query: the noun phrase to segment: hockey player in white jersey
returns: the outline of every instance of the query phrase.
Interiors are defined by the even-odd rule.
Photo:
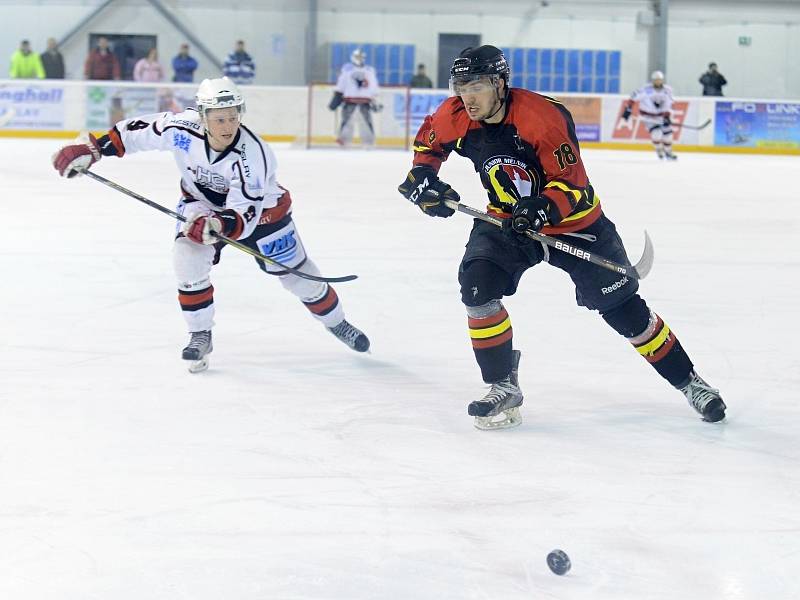
[[[630,118],[635,101],[639,103],[639,115],[646,125],[651,135],[651,139],[659,159],[676,160],[676,156],[672,150],[673,132],[671,120],[671,112],[673,101],[672,88],[666,84],[663,72],[657,70],[652,73],[650,83],[633,92],[629,101],[621,117],[626,121]]]
[[[182,358],[190,362],[189,371],[196,372],[207,368],[212,345],[211,331],[214,324],[214,291],[210,277],[212,266],[218,262],[223,246],[211,232],[216,232],[232,238],[285,265],[319,276],[318,268],[307,255],[291,215],[291,195],[276,181],[276,158],[271,148],[240,122],[245,109],[244,99],[234,83],[226,78],[203,80],[196,95],[197,110],[190,109],[178,114],[168,112],[136,117],[118,122],[107,134],[97,139],[93,136],[61,148],[54,157],[54,165],[62,176],[73,177],[105,156],[123,157],[127,154],[149,150],[171,151],[181,174],[182,195],[177,211],[187,217],[187,222],[178,227],[173,248],[174,268],[177,281],[179,303],[190,334],[189,344],[183,349]],[[259,267],[278,276],[284,288],[294,295],[339,339],[359,353],[370,348],[367,336],[348,322],[335,290],[328,284],[301,278],[257,259]]]
[[[334,95],[329,104],[329,110],[335,110],[341,105],[341,121],[337,139],[337,143],[345,147],[349,146],[352,142],[356,121],[359,121],[359,131],[362,144],[366,147],[374,147],[375,135],[371,113],[383,109],[377,99],[380,88],[374,68],[365,64],[365,53],[360,49],[356,49],[351,56],[351,62],[345,64],[342,68],[335,87]]]

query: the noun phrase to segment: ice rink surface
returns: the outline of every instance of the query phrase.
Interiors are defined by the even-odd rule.
[[[0,598],[9,600],[538,599],[794,599],[800,597],[800,391],[798,306],[800,302],[800,157],[681,154],[677,164],[660,164],[651,153],[583,152],[590,178],[635,261],[641,252],[645,227],[653,238],[657,259],[640,292],[676,332],[707,381],[720,388],[729,407],[727,423],[708,425],[596,314],[577,307],[568,276],[544,264],[527,273],[516,296],[506,300],[522,357],[523,425],[513,431],[479,432],[465,412],[467,404],[485,393],[467,336],[455,273],[471,223],[463,214],[447,220],[427,218],[395,192],[411,161],[408,153],[277,149],[280,182],[292,191],[295,220],[309,252],[326,275],[359,274],[359,280],[337,286],[349,319],[372,337],[371,355],[356,355],[327,333],[290,294],[258,270],[252,259],[229,247],[213,273],[218,322],[209,372],[191,376],[178,356],[187,339],[178,307],[170,253],[174,224],[168,217],[88,179],[60,180],[48,162],[59,141],[0,140],[3,227],[0,237]],[[151,153],[101,161],[96,171],[172,208],[178,199],[177,171],[169,154]],[[486,204],[468,161],[454,155],[441,173],[473,207]],[[569,553],[574,569],[563,578],[549,572],[544,558],[553,547]]]

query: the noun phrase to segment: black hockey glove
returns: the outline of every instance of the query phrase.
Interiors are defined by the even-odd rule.
[[[343,93],[336,91],[333,96],[328,106],[329,110],[333,111],[337,109],[343,102]]]
[[[669,114],[665,114],[667,115],[664,115],[662,125],[665,127],[667,127],[671,125],[671,119]]]
[[[632,113],[632,104],[627,104],[622,114],[622,118],[624,121],[628,121]]]
[[[512,243],[519,244],[527,243],[532,240],[524,233],[529,230],[536,232],[540,231],[544,225],[550,223],[550,214],[553,207],[552,202],[541,196],[533,197],[527,196],[518,201],[514,206],[511,217],[503,221],[503,232]]]
[[[440,180],[432,168],[425,166],[416,166],[409,171],[405,181],[398,186],[398,191],[407,199],[417,205],[426,215],[445,218],[453,215],[455,210],[445,205],[445,200],[460,202],[460,197],[450,185]]]

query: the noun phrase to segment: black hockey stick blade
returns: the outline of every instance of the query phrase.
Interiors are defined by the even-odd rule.
[[[221,241],[264,262],[282,269],[304,279],[328,283],[337,283],[351,281],[357,279],[357,275],[349,275],[338,277],[326,277],[313,275],[288,266],[248,247],[238,241],[212,231],[212,234]],[[83,174],[105,185],[139,201],[181,222],[187,222],[186,217],[138,194],[89,170],[82,170]],[[279,276],[285,274],[266,271],[270,275]]]
[[[562,238],[557,238],[529,230],[524,233],[532,239],[547,246],[572,255],[578,258],[623,275],[631,276],[637,279],[643,279],[651,270],[654,260],[654,250],[652,242],[649,236],[645,230],[645,248],[642,256],[636,264],[631,266],[618,263],[597,255],[585,249],[574,246]],[[454,210],[493,224],[502,228],[502,219],[478,210],[459,202],[446,200],[446,205]]]
[[[710,118],[700,124],[695,126],[687,124],[679,123],[672,123],[673,127],[676,127],[691,130],[701,130],[705,128],[711,124],[712,120]]]

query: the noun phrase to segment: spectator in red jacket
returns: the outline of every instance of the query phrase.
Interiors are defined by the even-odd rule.
[[[86,79],[95,80],[117,80],[121,79],[121,72],[120,65],[118,60],[109,47],[108,39],[104,37],[99,37],[97,47],[90,52],[86,60],[85,67],[85,75]]]

